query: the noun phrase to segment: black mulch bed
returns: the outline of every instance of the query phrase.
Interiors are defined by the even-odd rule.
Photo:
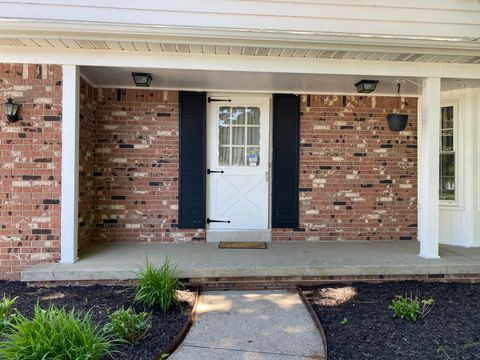
[[[152,323],[147,335],[137,345],[123,345],[115,348],[121,352],[115,355],[115,359],[136,360],[148,360],[157,359],[164,349],[180,331],[187,321],[193,307],[196,293],[192,290],[186,290],[181,292],[182,303],[180,308],[172,309],[166,314],[157,309],[147,309],[143,306],[134,303],[135,287],[119,286],[102,286],[38,287],[28,287],[24,284],[19,282],[10,282],[0,281],[0,299],[4,294],[11,297],[18,296],[14,307],[27,317],[33,315],[34,306],[38,301],[42,308],[47,308],[51,303],[59,307],[64,307],[68,310],[74,308],[80,311],[86,311],[91,310],[92,320],[102,325],[108,321],[108,314],[123,306],[126,308],[131,307],[138,311],[152,312]]]
[[[480,359],[480,284],[440,283],[410,282],[389,282],[378,284],[361,283],[325,285],[303,289],[306,297],[312,305],[322,324],[327,338],[329,360],[380,359]],[[414,323],[393,317],[392,312],[388,307],[396,295],[411,295],[423,298],[431,297],[436,301],[429,314]]]

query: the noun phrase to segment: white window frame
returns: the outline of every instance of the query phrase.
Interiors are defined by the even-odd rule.
[[[453,134],[455,162],[455,200],[445,200],[439,199],[439,204],[441,208],[445,208],[463,210],[463,150],[465,145],[464,143],[465,139],[462,132],[463,127],[461,123],[462,113],[460,106],[460,97],[453,97],[451,98],[442,98],[441,104],[441,108],[451,106],[453,107]],[[439,152],[441,152],[441,131],[438,135],[440,138]],[[440,181],[440,175],[437,181]],[[440,196],[439,192],[438,196]]]

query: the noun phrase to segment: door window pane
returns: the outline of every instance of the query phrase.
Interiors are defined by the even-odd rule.
[[[234,107],[232,112],[232,116],[231,120],[232,124],[245,124],[245,108],[243,107]]]
[[[219,126],[219,144],[222,145],[230,145],[230,127]]]
[[[251,125],[259,125],[260,123],[260,108],[256,107],[249,107],[247,108],[246,109],[247,119],[247,123]]]
[[[220,166],[260,166],[260,108],[256,107],[232,107],[224,106],[219,108],[218,121],[218,161]]]
[[[221,146],[220,148],[219,146],[218,161],[219,165],[226,166],[230,165],[230,147]]]
[[[260,162],[260,154],[259,147],[248,147],[247,150],[247,166],[259,166]]]
[[[235,145],[244,145],[245,141],[245,127],[241,126],[243,127],[232,127],[232,144]]]
[[[260,128],[258,127],[248,127],[247,132],[247,144],[250,145],[259,145],[260,143]]]
[[[232,150],[232,165],[235,166],[240,166],[245,165],[245,148],[243,147],[233,147]]]
[[[230,116],[231,108],[229,107],[220,107],[219,112],[219,125],[221,126],[225,125],[230,124]]]

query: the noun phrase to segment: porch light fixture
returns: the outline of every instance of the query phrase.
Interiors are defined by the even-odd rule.
[[[149,73],[139,73],[133,72],[132,75],[134,81],[136,86],[139,87],[149,87],[151,83],[152,79],[152,75]]]
[[[375,91],[377,84],[380,81],[376,80],[362,80],[358,82],[355,85],[356,88],[358,93],[370,93],[374,91]]]
[[[12,122],[16,122],[18,119],[18,115],[17,113],[19,108],[19,104],[15,103],[12,98],[8,98],[6,102],[2,104],[4,112],[7,117],[8,121]]]

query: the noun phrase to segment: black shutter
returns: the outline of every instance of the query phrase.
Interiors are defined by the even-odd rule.
[[[205,228],[206,208],[206,181],[205,177],[206,173],[206,93],[194,92],[179,92],[179,99],[179,194],[179,211],[178,228],[191,229]]]
[[[300,106],[299,97],[295,95],[285,94],[275,94],[273,97],[273,161],[272,168],[273,174],[272,193],[272,228],[298,228],[298,202],[299,192],[298,188],[299,184],[298,176],[299,170],[299,154]]]

